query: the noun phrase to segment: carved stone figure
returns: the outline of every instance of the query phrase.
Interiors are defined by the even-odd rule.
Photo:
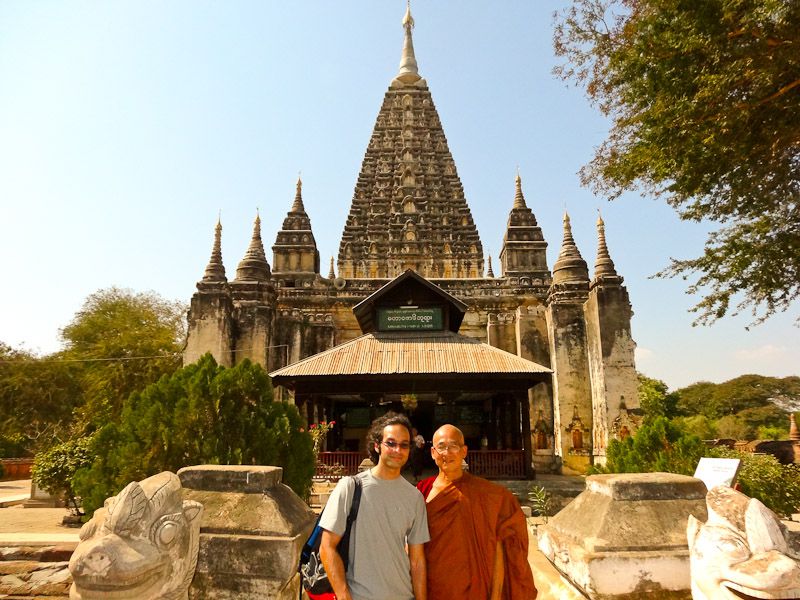
[[[707,495],[708,520],[704,524],[690,515],[687,527],[687,535],[690,552],[691,586],[693,600],[725,600],[751,597],[772,599],[800,598],[800,557],[793,555],[787,542],[785,527],[773,513],[757,499],[752,499],[726,486],[716,486]]]
[[[124,600],[175,600],[188,598],[188,590],[197,564],[200,523],[203,507],[200,503],[182,499],[181,484],[177,475],[170,472],[163,472],[139,482],[132,482],[117,495],[106,500],[104,507],[96,511],[92,519],[84,525],[80,532],[80,541],[68,565],[74,581],[69,593],[71,600],[85,600],[109,598]]]

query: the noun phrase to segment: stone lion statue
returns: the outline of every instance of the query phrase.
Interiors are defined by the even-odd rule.
[[[726,486],[717,486],[707,493],[708,520],[704,523],[689,515],[687,534],[690,558],[692,596],[694,600],[737,600],[743,598],[783,599],[800,598],[800,557],[793,555],[787,542],[785,528],[776,515],[760,502]]]
[[[200,524],[203,508],[199,502],[182,500],[181,485],[178,476],[170,472],[163,472],[139,482],[132,482],[116,496],[106,500],[104,507],[96,511],[92,519],[84,525],[80,532],[80,541],[68,565],[73,578],[70,600],[91,600],[105,598],[146,600],[153,599],[175,600],[188,598],[188,588],[193,576],[198,557]]]

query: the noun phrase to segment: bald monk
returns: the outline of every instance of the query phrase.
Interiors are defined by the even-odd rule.
[[[527,557],[528,537],[525,518],[515,497],[505,488],[463,471],[462,462],[468,453],[463,434],[457,427],[448,424],[441,427],[434,434],[431,455],[439,469],[439,474],[419,482],[417,487],[425,496],[431,540],[426,545],[428,597],[436,599],[471,600],[533,600],[537,594]]]

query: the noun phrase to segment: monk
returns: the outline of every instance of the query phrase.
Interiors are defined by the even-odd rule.
[[[434,434],[431,455],[439,469],[439,474],[419,482],[417,486],[425,498],[431,539],[426,545],[428,597],[436,599],[471,600],[532,600],[538,595],[527,558],[528,536],[525,518],[515,497],[505,488],[465,472],[461,464],[467,454],[463,433],[450,424],[441,426]]]

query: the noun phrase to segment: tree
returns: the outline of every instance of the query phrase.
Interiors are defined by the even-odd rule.
[[[82,498],[87,514],[102,504],[105,498],[116,493],[128,483],[167,470],[176,471],[184,466],[199,464],[264,464],[284,467],[283,481],[302,497],[307,496],[315,466],[311,439],[295,406],[284,402],[273,402],[270,379],[263,368],[246,360],[229,369],[219,366],[209,353],[195,363],[187,366],[130,396],[123,406],[119,419],[101,428],[93,440],[94,461],[91,467],[78,472],[74,479],[75,489]]]
[[[185,305],[168,301],[153,293],[139,293],[114,287],[91,294],[72,321],[60,331],[66,347],[57,357],[66,361],[81,361],[81,382],[85,400],[80,419],[88,432],[118,416],[123,402],[132,392],[142,389],[163,375],[173,372],[181,363],[180,353],[185,337]]]
[[[650,378],[638,372],[638,391],[640,406],[645,416],[645,420],[649,420],[658,416],[670,418],[676,416],[677,404],[677,395],[668,391],[668,386],[662,381]]]
[[[15,457],[32,454],[51,445],[68,427],[74,409],[81,397],[77,365],[73,363],[67,363],[41,358],[23,349],[15,349],[0,342],[0,456]]]
[[[715,422],[709,419],[704,415],[695,415],[686,417],[676,417],[673,421],[676,426],[682,429],[689,434],[694,435],[703,440],[712,440],[720,437]]]
[[[613,123],[607,139],[580,173],[584,183],[613,198],[628,190],[638,189],[666,200],[685,221],[709,220],[722,226],[708,236],[702,256],[672,261],[658,276],[697,276],[687,291],[704,295],[693,310],[698,313],[696,322],[706,324],[749,307],[756,323],[787,309],[800,295],[800,110],[800,3],[783,0],[706,0],[697,3],[674,0],[574,0],[572,6],[556,16],[554,39],[555,53],[564,59],[555,74],[584,86],[588,97]]]
[[[608,447],[605,469],[595,469],[600,472],[623,473],[652,472],[667,472],[692,475],[699,460],[705,451],[705,446],[699,438],[684,431],[664,417],[656,417],[640,427],[634,435],[621,440],[612,440]]]

